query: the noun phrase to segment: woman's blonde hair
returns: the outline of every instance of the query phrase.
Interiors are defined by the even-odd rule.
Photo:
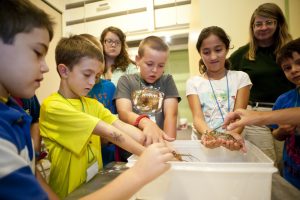
[[[252,15],[250,22],[249,29],[250,37],[249,46],[249,50],[246,56],[248,60],[255,60],[255,57],[258,46],[258,43],[254,35],[253,30],[253,26],[255,19],[257,16],[275,19],[277,21],[277,25],[276,30],[273,36],[274,38],[274,47],[275,45],[274,53],[277,54],[277,53],[281,47],[291,40],[292,38],[288,31],[288,26],[285,18],[281,9],[276,4],[272,3],[266,3],[261,5],[256,9]]]

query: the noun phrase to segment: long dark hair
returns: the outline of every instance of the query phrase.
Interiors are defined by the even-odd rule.
[[[204,28],[201,32],[198,38],[198,40],[196,44],[196,48],[199,54],[200,54],[200,49],[203,42],[203,41],[211,35],[215,35],[216,36],[224,43],[226,50],[228,50],[230,45],[230,39],[223,29],[217,26],[209,26],[211,27]],[[199,72],[202,74],[206,72],[207,70],[207,69],[202,59],[202,57],[199,61]],[[230,63],[228,59],[226,59],[225,62],[225,68],[228,69],[230,68]]]

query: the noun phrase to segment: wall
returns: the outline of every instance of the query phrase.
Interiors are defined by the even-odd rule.
[[[45,74],[44,75],[44,79],[42,83],[40,88],[38,89],[36,93],[39,100],[41,102],[48,96],[52,93],[58,90],[60,79],[56,71],[55,56],[55,47],[62,35],[62,14],[61,14],[54,9],[52,8],[44,2],[40,0],[29,0],[32,2],[36,5],[41,8],[51,16],[52,16],[56,24],[54,28],[54,37],[51,42],[48,51],[46,58],[46,61],[49,67],[49,72]]]
[[[190,111],[188,102],[186,96],[186,81],[189,77],[190,72],[189,71],[188,53],[187,49],[183,50],[175,50],[171,51],[168,61],[168,62],[165,68],[165,73],[166,73],[172,74],[173,77],[180,96],[181,96],[181,101],[179,104],[179,118],[187,118],[188,122],[192,122],[192,115]]]
[[[299,38],[300,36],[300,28],[299,24],[300,20],[300,0],[288,0],[287,3],[288,1],[289,10],[288,8],[289,14],[288,16],[289,20],[289,29],[291,33],[293,38]]]
[[[119,0],[95,1],[89,1],[67,0],[66,9],[64,13],[64,35],[77,34],[87,32],[99,38],[99,36],[103,29],[109,26],[114,26],[118,27],[124,31],[128,37],[128,41],[140,39],[156,31],[159,35],[176,35],[178,31],[184,29],[186,34],[188,30],[190,4],[191,0],[144,0],[140,1],[132,0],[122,0],[121,4]]]

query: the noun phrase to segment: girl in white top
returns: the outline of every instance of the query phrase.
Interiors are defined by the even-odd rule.
[[[245,72],[239,71],[230,71],[229,68],[230,64],[226,58],[229,49],[230,41],[228,37],[222,28],[214,26],[202,29],[197,42],[196,47],[201,57],[199,64],[200,76],[191,77],[187,82],[186,91],[186,95],[188,99],[189,105],[193,115],[193,123],[195,131],[193,136],[194,138],[196,133],[205,133],[213,130],[218,127],[217,132],[223,132],[227,131],[219,127],[223,124],[225,116],[231,111],[233,111],[239,108],[247,108],[250,90],[252,84],[249,77]],[[217,139],[208,139],[206,135],[202,134],[201,139],[204,145],[209,148],[215,148],[222,145],[231,150],[238,150],[243,148],[243,144],[240,143],[242,140],[240,135],[242,131],[242,127],[231,131],[230,134],[239,142],[228,141]]]

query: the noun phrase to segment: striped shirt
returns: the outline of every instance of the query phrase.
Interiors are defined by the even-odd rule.
[[[47,195],[43,190],[37,181],[34,175],[34,151],[31,139],[30,132],[31,117],[15,102],[10,98],[6,104],[0,102],[0,175],[0,199],[48,199]]]

